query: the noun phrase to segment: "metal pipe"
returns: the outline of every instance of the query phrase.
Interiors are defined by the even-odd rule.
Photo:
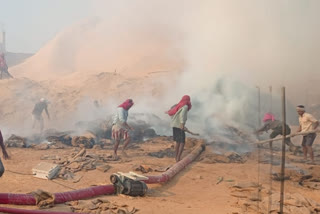
[[[286,136],[286,104],[285,91],[285,87],[283,87],[282,90],[282,118],[283,122],[282,127],[282,133],[283,137],[282,142],[282,151],[281,170],[281,179],[280,198],[280,214],[283,214],[284,194],[284,185],[285,167],[285,149],[286,145],[285,143],[286,139],[285,134]]]

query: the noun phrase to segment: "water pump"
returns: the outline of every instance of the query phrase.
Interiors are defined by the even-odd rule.
[[[131,196],[144,196],[146,193],[148,189],[147,185],[142,181],[147,180],[148,180],[148,177],[143,176],[133,172],[126,173],[118,172],[119,173],[114,173],[110,176],[110,180],[113,185],[114,183],[115,189],[117,194],[123,194]]]

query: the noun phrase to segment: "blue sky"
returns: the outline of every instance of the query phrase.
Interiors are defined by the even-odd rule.
[[[40,49],[45,43],[52,39],[55,35],[66,27],[71,25],[76,22],[89,16],[94,15],[94,11],[93,2],[97,2],[94,0],[0,0],[0,27],[5,29],[7,36],[7,51],[18,52],[33,53]]]

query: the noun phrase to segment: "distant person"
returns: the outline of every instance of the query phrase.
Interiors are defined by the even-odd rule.
[[[100,107],[99,101],[98,100],[94,100],[94,104],[95,108],[99,109]]]
[[[300,124],[299,128],[297,132],[303,132],[314,131],[319,126],[319,122],[318,120],[314,118],[314,116],[310,114],[305,112],[305,107],[302,105],[298,105],[296,108],[297,112],[299,116],[299,124]],[[307,161],[307,156],[308,152],[311,159],[311,164],[314,164],[314,156],[313,152],[312,145],[316,137],[316,133],[311,133],[303,136],[302,145],[304,156],[305,161]]]
[[[121,140],[125,141],[124,142],[124,145],[122,150],[124,153],[124,151],[128,145],[131,139],[129,134],[129,130],[133,130],[133,128],[132,127],[128,125],[127,121],[128,117],[128,112],[130,108],[134,105],[134,103],[132,99],[128,99],[120,105],[118,106],[116,114],[114,115],[112,129],[112,140],[113,138],[115,142],[114,149],[114,158],[117,158],[117,151]]]
[[[42,134],[44,127],[44,121],[42,115],[44,109],[48,117],[49,120],[50,118],[50,116],[47,108],[49,103],[46,99],[42,98],[41,98],[39,102],[35,104],[34,108],[32,112],[33,118],[33,128],[35,128],[37,122],[40,126],[40,130]]]
[[[171,126],[173,129],[173,139],[176,143],[176,148],[175,152],[176,156],[175,158],[176,162],[177,162],[181,160],[181,156],[184,149],[185,141],[185,132],[191,132],[186,128],[185,123],[186,125],[188,111],[192,108],[190,97],[190,96],[186,95],[184,96],[183,96],[179,103],[171,107],[171,109],[166,112],[170,117],[171,115]],[[199,134],[194,134],[197,135]]]
[[[6,62],[5,57],[3,53],[0,53],[0,79],[2,79],[13,78],[8,71],[8,67]]]
[[[1,131],[0,129],[0,146],[2,150],[4,160],[5,159],[9,159],[9,155],[7,153],[4,143]],[[5,170],[5,169],[1,160],[1,157],[0,160],[0,177],[2,176]]]
[[[264,116],[263,120],[264,124],[260,129],[255,132],[258,134],[259,134],[265,131],[266,132],[268,132],[269,130],[273,130],[272,131],[270,135],[270,139],[272,139],[279,135],[282,135],[282,121],[276,120],[273,114],[271,113],[266,113]],[[295,154],[298,150],[298,147],[296,146],[292,143],[290,138],[286,138],[285,141],[286,145],[290,146],[289,147],[289,150]],[[290,127],[286,124],[286,135],[288,135],[292,132],[291,131]],[[270,142],[270,146],[272,145]]]

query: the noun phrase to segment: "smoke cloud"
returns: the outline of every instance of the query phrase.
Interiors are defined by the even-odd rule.
[[[236,127],[249,130],[256,128],[263,114],[271,110],[269,86],[272,86],[272,111],[280,119],[281,111],[281,87],[286,85],[288,102],[288,121],[292,126],[298,122],[293,106],[300,104],[311,105],[319,102],[317,81],[319,77],[318,72],[320,65],[317,58],[320,50],[318,39],[320,34],[318,9],[320,5],[318,1],[301,1],[295,0],[275,1],[232,0],[228,1],[204,0],[200,2],[192,1],[154,1],[138,0],[133,2],[125,1],[92,1],[95,6],[94,16],[80,22],[60,33],[34,56],[24,63],[12,69],[14,76],[23,76],[40,81],[47,87],[55,105],[58,120],[64,120],[59,111],[70,111],[70,121],[91,120],[112,114],[117,106],[126,98],[133,98],[136,104],[131,111],[135,113],[145,112],[156,115],[169,125],[170,118],[164,114],[169,107],[178,102],[185,93],[190,95],[194,106],[190,113],[187,126],[209,138],[213,134],[223,134],[225,124],[231,124]],[[93,99],[104,100],[104,110],[97,113],[92,112],[92,103]],[[257,114],[258,104],[257,87],[261,88],[261,116]],[[163,124],[157,127],[161,133],[169,133],[170,129],[166,129]],[[74,106],[62,109],[71,99]],[[98,76],[105,71],[108,75]],[[58,91],[62,96],[54,96]],[[51,85],[60,86],[58,90]],[[48,81],[56,81],[50,85]]]

